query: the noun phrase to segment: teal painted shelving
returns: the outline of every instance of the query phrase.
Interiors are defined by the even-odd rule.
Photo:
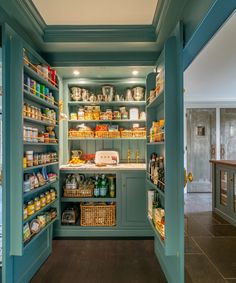
[[[82,141],[87,141],[85,140],[94,141],[105,141],[103,140],[110,141],[123,141],[138,140],[142,140],[146,141],[146,138],[68,138],[69,141],[77,141],[75,140]]]
[[[146,110],[150,110],[149,109],[158,107],[160,104],[164,103],[164,91],[163,91],[156,97],[155,98],[151,103],[150,103],[146,106]]]
[[[56,105],[51,103],[44,99],[40,98],[40,97],[33,94],[32,94],[24,89],[23,91],[24,95],[24,98],[31,100],[41,105],[57,110],[59,108]]]
[[[51,162],[53,163],[49,163],[41,165],[29,167],[23,169],[24,172],[31,171],[35,169],[39,169],[45,167],[51,166],[54,165],[59,164],[59,162]]]
[[[33,242],[37,240],[43,233],[44,232],[56,221],[58,220],[58,217],[54,219],[49,223],[42,229],[41,229],[39,233],[33,236],[31,240],[24,244],[24,251],[33,244]]]
[[[28,66],[26,65],[24,65],[24,70],[25,74],[27,74],[30,78],[34,79],[40,83],[44,84],[44,85],[50,89],[55,91],[57,92],[60,90],[57,87],[41,76],[35,71]]]
[[[148,142],[147,145],[150,146],[161,145],[165,145],[165,142]]]
[[[32,215],[28,217],[28,218],[23,221],[24,224],[28,222],[29,222],[35,218],[40,214],[45,211],[53,205],[58,199],[55,199],[55,200],[51,202]]]
[[[57,143],[43,143],[29,142],[25,142],[23,143],[26,147],[27,145],[30,146],[59,146],[59,144]]]
[[[68,104],[70,106],[88,105],[92,105],[97,106],[95,105],[102,106],[134,106],[144,106],[146,105],[146,101],[121,101],[103,102],[93,102],[73,101],[69,101]]]
[[[37,124],[48,126],[58,127],[58,124],[52,124],[48,122],[40,120],[33,119],[28,117],[24,117],[24,121]]]
[[[144,123],[147,121],[145,120],[139,120],[141,119],[133,120],[127,120],[129,119],[124,120],[120,119],[121,120],[68,120],[68,122],[73,123],[114,123],[112,122],[117,123]]]
[[[98,198],[93,197],[89,198],[90,197],[82,198],[83,197],[77,198],[70,198],[62,197],[61,200],[61,202],[115,202],[116,200],[116,198],[102,197],[96,197]]]
[[[156,228],[155,227],[151,218],[149,217],[151,216],[147,216],[149,222],[151,226],[153,231],[154,231],[155,237],[157,238],[161,245],[164,250],[165,248],[165,244],[164,240],[162,240],[160,235]]]
[[[25,197],[23,198],[26,198],[30,196],[40,192],[47,188],[51,187],[51,186],[56,184],[57,182],[58,184],[58,180],[51,182],[49,182],[43,186],[41,186],[28,192],[25,192],[23,196]]]
[[[161,190],[154,184],[149,180],[147,179],[146,181],[148,185],[149,186],[153,189],[157,191],[162,197],[165,197],[165,193]]]

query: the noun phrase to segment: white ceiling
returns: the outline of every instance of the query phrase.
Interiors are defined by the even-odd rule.
[[[223,26],[197,57],[185,72],[184,75],[185,101],[229,101],[233,100],[236,101],[236,12]]]
[[[139,25],[152,24],[153,19],[158,0],[92,0],[49,0],[32,0],[47,25]]]
[[[128,66],[126,67],[60,67],[56,68],[57,71],[60,76],[61,77],[65,79],[70,78],[108,78],[146,78],[147,74],[153,71],[155,66],[151,67],[136,67],[132,67]],[[80,72],[79,76],[72,75],[74,70],[78,70]],[[133,70],[138,70],[139,74],[135,76],[131,74]]]

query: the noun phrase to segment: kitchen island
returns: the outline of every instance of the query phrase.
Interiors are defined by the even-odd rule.
[[[236,160],[211,160],[212,166],[212,192],[213,200],[212,198],[213,211],[218,214],[226,220],[232,224],[236,226]]]
[[[150,225],[147,220],[146,213],[146,204],[147,204],[145,187],[146,165],[145,163],[121,163],[117,165],[97,166],[94,164],[87,164],[77,167],[66,165],[60,166],[60,191],[61,195],[60,202],[60,215],[64,211],[66,207],[75,205],[79,206],[85,202],[115,204],[115,225],[109,226],[96,226],[98,227],[81,226],[80,219],[73,225],[65,225],[61,223],[57,223],[54,230],[55,236],[60,237],[139,237],[152,236],[153,234]],[[114,197],[72,197],[65,197],[63,193],[66,177],[70,174],[78,174],[95,177],[96,175],[101,174],[114,177],[115,181],[116,192]]]

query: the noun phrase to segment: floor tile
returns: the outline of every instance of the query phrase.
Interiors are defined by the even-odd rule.
[[[225,281],[222,277],[216,270],[212,264],[210,263],[205,255],[185,255],[185,283],[225,283]]]
[[[185,226],[186,227],[185,230],[186,234],[190,236],[206,236],[208,237],[213,235],[204,227],[204,226],[194,219],[190,217],[189,217]]]
[[[194,239],[203,251],[210,259],[224,277],[225,278],[236,278],[236,240],[235,238],[225,237],[219,238],[195,237],[192,239]]]
[[[202,252],[196,244],[191,238],[192,237],[185,237],[185,253],[188,254],[194,254],[192,253],[196,254],[197,252],[197,254],[202,253]]]
[[[233,236],[231,237],[236,237],[236,227],[235,227],[231,225],[209,225],[205,228],[216,237],[221,236],[219,237],[225,236],[223,237]]]

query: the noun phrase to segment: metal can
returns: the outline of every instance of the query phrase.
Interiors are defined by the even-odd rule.
[[[45,97],[45,86],[41,84],[40,85],[40,96],[43,100]]]
[[[30,91],[32,94],[36,94],[36,81],[32,79],[30,79]]]
[[[36,95],[40,97],[40,90],[41,92],[40,84],[38,83],[36,83]]]

